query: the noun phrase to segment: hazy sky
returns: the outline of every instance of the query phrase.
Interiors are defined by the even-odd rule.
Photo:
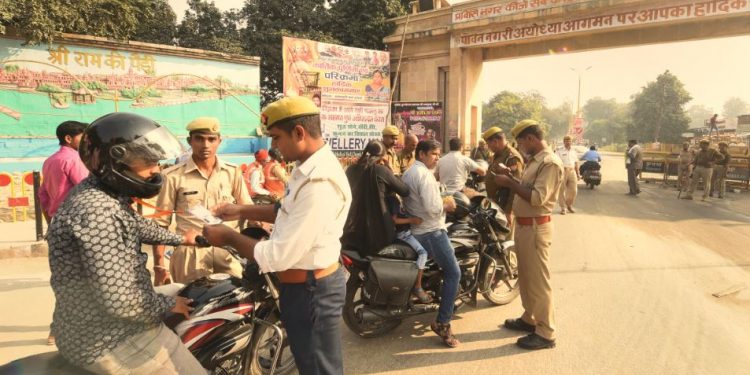
[[[503,90],[522,92],[532,90],[539,91],[547,100],[549,106],[556,106],[566,101],[576,105],[578,75],[569,68],[574,68],[582,71],[591,65],[589,70],[582,73],[581,105],[592,97],[612,98],[625,103],[644,86],[666,70],[670,70],[682,81],[694,99],[687,105],[702,104],[720,114],[724,103],[729,97],[739,97],[750,103],[750,36],[652,45],[550,55],[511,60],[502,60],[485,63],[483,69],[481,96],[485,102],[495,94]],[[240,8],[245,0],[215,0],[215,4],[221,9]],[[187,8],[187,0],[168,0],[180,20]],[[452,0],[453,5],[464,1]]]

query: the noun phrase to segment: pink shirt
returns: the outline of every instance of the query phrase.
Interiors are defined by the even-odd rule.
[[[42,169],[43,180],[39,192],[39,198],[43,210],[51,219],[60,205],[64,200],[71,189],[88,176],[89,172],[81,160],[77,151],[71,147],[65,146],[61,146],[59,150],[47,159],[44,163]]]

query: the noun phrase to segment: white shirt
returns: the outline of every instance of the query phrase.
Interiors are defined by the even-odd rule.
[[[440,230],[445,228],[445,214],[443,210],[443,204],[439,189],[439,184],[432,173],[422,162],[417,160],[405,173],[402,178],[403,182],[409,187],[409,195],[404,200],[404,208],[410,215],[418,217],[424,221],[419,225],[412,225],[411,230],[413,234],[422,234]]]
[[[341,247],[339,239],[343,233],[343,229],[352,199],[348,181],[340,164],[328,145],[324,145],[303,163],[296,166],[289,179],[286,193],[276,217],[274,229],[270,239],[256,244],[254,256],[262,272],[275,272],[290,269],[301,269],[310,270],[326,268],[338,261]]]
[[[468,173],[477,169],[480,168],[478,164],[468,157],[463,155],[460,151],[451,151],[445,156],[439,159],[437,167],[440,182],[446,186],[446,192],[451,193],[462,190],[465,186],[468,177]]]
[[[250,176],[250,183],[252,191],[256,194],[261,195],[270,195],[272,193],[262,187],[265,182],[263,171],[263,167],[262,165],[257,168],[253,170]]]
[[[556,151],[557,156],[560,158],[565,168],[574,168],[577,161],[578,161],[578,157],[576,152],[571,146],[571,149],[566,149],[564,146]]]

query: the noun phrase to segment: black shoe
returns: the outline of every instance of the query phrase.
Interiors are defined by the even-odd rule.
[[[535,350],[551,348],[555,348],[555,340],[549,340],[542,337],[534,333],[525,336],[518,339],[516,344],[520,347],[529,350]]]
[[[515,319],[506,319],[504,323],[504,327],[511,330],[529,332],[533,333],[535,330],[535,326],[528,323],[519,318]]]

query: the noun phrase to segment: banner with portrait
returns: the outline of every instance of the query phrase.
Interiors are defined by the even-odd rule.
[[[388,52],[349,47],[309,40],[283,37],[283,54],[284,74],[283,87],[285,96],[305,96],[313,100],[321,109],[321,124],[324,138],[335,152],[361,151],[369,140],[380,138],[382,130],[386,124],[391,94],[390,87],[390,57]]]
[[[399,128],[401,134],[413,134],[420,140],[433,139],[443,143],[444,135],[442,134],[443,110],[441,102],[396,102],[392,104],[392,123]]]

